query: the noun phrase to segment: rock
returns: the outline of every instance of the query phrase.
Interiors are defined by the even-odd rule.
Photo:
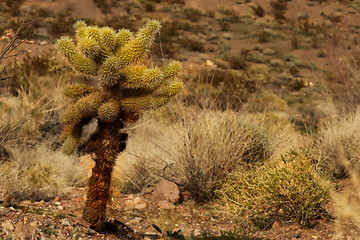
[[[66,219],[61,219],[61,221],[60,221],[62,225],[69,226],[70,224],[69,220],[65,218]]]
[[[292,230],[297,230],[301,229],[301,226],[297,223],[295,223],[291,225],[290,228]]]
[[[141,197],[140,197],[139,196],[135,198],[133,202],[135,206],[136,205],[146,203],[147,201],[145,198]]]
[[[138,210],[141,210],[146,208],[147,204],[145,203],[141,203],[136,205],[135,206],[134,208]]]
[[[124,202],[124,206],[127,208],[133,208],[134,207],[134,203],[133,200],[125,200]]]
[[[8,220],[4,222],[1,224],[1,226],[4,233],[6,231],[4,230],[9,231],[13,231],[15,229],[12,223]]]
[[[174,204],[170,202],[165,200],[160,200],[162,201],[158,201],[157,204],[161,209],[166,210],[174,210],[176,208]]]
[[[31,204],[33,203],[29,200],[25,200],[21,202],[20,205],[25,206],[33,205]]]
[[[141,192],[140,191],[139,195],[144,197],[148,199],[150,199],[152,194],[155,189],[154,187],[146,187],[144,188],[143,188]]]
[[[172,203],[177,203],[180,199],[180,192],[178,186],[174,183],[166,180],[162,180],[156,187],[151,196],[151,200],[155,202],[161,201],[163,200],[168,201]]]
[[[58,211],[59,210],[63,210],[65,208],[62,206],[57,206]]]
[[[277,221],[275,221],[272,225],[272,229],[276,229],[280,228],[280,223]]]
[[[193,232],[193,234],[195,237],[201,235],[201,230],[197,229],[196,228]]]
[[[129,221],[127,224],[139,224],[142,220],[142,218],[137,218],[139,217],[135,218]]]
[[[55,202],[55,205],[60,206],[61,204],[61,202],[57,202],[59,201]]]

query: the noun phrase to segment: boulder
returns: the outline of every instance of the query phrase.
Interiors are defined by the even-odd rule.
[[[161,180],[152,193],[151,198],[152,201],[155,202],[164,201],[162,200],[167,201],[174,204],[180,201],[180,192],[178,187],[175,183],[168,181],[164,179],[165,180]]]

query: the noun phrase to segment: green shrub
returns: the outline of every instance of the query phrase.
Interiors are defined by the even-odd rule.
[[[236,213],[242,216],[248,216],[253,221],[255,225],[260,224],[265,228],[270,226],[274,221],[289,220],[295,221],[304,226],[308,226],[311,220],[321,217],[325,211],[325,206],[328,201],[328,196],[321,183],[323,182],[320,176],[311,165],[308,155],[303,151],[293,150],[281,158],[280,162],[269,162],[258,168],[248,170],[241,167],[229,175],[221,190],[217,192],[220,199],[220,202]]]
[[[255,8],[255,6],[250,6],[250,7],[253,11],[253,12],[256,16],[263,17],[265,13],[265,11],[263,7],[257,3]]]
[[[189,50],[194,51],[204,52],[205,50],[205,41],[197,36],[192,34],[188,35],[187,35],[180,39],[180,44]]]
[[[230,25],[229,21],[223,18],[219,19],[218,21],[221,31],[229,31],[230,27]]]
[[[152,2],[148,2],[148,1],[144,3],[145,10],[148,12],[154,12],[156,8],[154,3]]]
[[[230,54],[225,56],[225,60],[226,60],[230,63],[230,67],[233,69],[245,69],[247,65],[246,62],[246,58],[249,52],[249,50],[243,49],[241,51],[234,55]]]
[[[287,8],[287,0],[276,0],[272,1],[271,0],[271,4],[270,2],[272,12],[274,15],[275,19],[279,20],[283,20],[285,19],[285,15]]]
[[[189,20],[193,22],[198,22],[200,19],[202,15],[201,11],[199,9],[193,8],[185,8],[183,11],[184,17]]]

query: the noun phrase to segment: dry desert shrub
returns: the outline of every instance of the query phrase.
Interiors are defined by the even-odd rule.
[[[358,239],[360,235],[359,229],[360,227],[360,213],[359,209],[360,199],[360,147],[359,143],[360,115],[359,110],[354,113],[340,118],[340,117],[323,125],[312,147],[312,157],[316,167],[337,180],[339,184],[337,188],[333,187],[329,189],[332,202],[331,214],[335,220],[336,232],[338,239]]]
[[[260,121],[248,114],[238,113],[230,111],[223,112],[210,110],[199,113],[192,119],[188,119],[184,124],[186,133],[185,136],[184,147],[179,159],[180,171],[182,172],[184,185],[190,191],[197,201],[205,201],[213,198],[215,190],[220,188],[228,173],[236,169],[240,165],[247,168],[251,166],[258,165],[267,160],[270,156],[272,151],[269,137],[264,130]]]
[[[262,164],[266,160],[275,158],[282,154],[292,147],[302,145],[303,142],[292,126],[287,116],[280,113],[252,114],[244,111],[240,113],[231,111],[202,110],[183,106],[178,112],[182,113],[170,122],[164,122],[153,116],[149,119],[149,115],[144,117],[133,129],[134,133],[130,134],[128,148],[119,158],[115,171],[115,178],[119,175],[120,190],[127,192],[139,192],[145,187],[154,185],[162,178],[174,181],[191,192],[197,201],[211,200],[214,196],[214,191],[220,188],[228,173],[234,170],[240,165],[248,169]],[[164,111],[160,114],[168,119],[167,113]]]
[[[145,113],[133,128],[126,130],[130,132],[126,149],[119,157],[114,172],[114,176],[116,183],[123,192],[140,192],[144,187],[153,186],[158,183],[161,178],[165,178],[177,182],[179,178],[179,173],[177,169],[177,160],[180,154],[180,150],[183,143],[183,130],[173,124],[165,123],[151,115],[154,113]]]
[[[310,160],[305,151],[293,150],[281,157],[280,161],[271,161],[258,168],[249,170],[239,167],[232,173],[228,177],[222,188],[217,192],[220,199],[220,204],[230,210],[253,221],[256,226],[262,228],[267,228],[275,221],[295,221],[304,226],[309,225],[310,221],[320,217],[325,213],[325,206],[328,201],[328,196],[323,184],[325,182],[318,173],[311,165]]]
[[[349,169],[359,174],[360,172],[360,113],[358,110],[357,112],[344,117],[339,120],[327,123],[320,128],[318,136],[313,144],[311,152],[312,152],[313,160],[317,168],[324,171],[331,176],[337,178],[349,177]]]
[[[8,201],[16,200],[17,201],[27,199],[35,200],[48,199],[64,192],[68,187],[83,186],[85,181],[85,175],[82,168],[81,168],[78,160],[65,155],[60,151],[54,151],[44,144],[39,144],[32,148],[26,148],[22,150],[16,149],[12,150],[13,159],[10,161],[2,162],[0,166],[0,191],[2,195],[2,198]]]

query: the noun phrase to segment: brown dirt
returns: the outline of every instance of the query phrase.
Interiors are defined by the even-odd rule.
[[[220,235],[220,231],[231,231],[235,229],[241,229],[254,239],[279,239],[283,240],[300,239],[310,240],[323,239],[337,239],[335,229],[335,224],[333,220],[327,219],[321,219],[312,222],[312,227],[308,229],[302,227],[296,223],[281,223],[275,222],[269,231],[257,231],[251,230],[251,224],[238,217],[235,217],[228,213],[216,210],[210,205],[199,205],[189,198],[185,199],[183,203],[176,205],[176,210],[162,210],[153,203],[148,200],[146,209],[139,210],[127,207],[125,203],[127,199],[133,199],[135,195],[125,195],[118,193],[114,193],[112,205],[108,210],[108,215],[110,219],[116,219],[130,227],[137,233],[145,234],[145,239],[156,239],[160,237],[152,226],[153,223],[162,228],[168,227],[167,229],[174,230],[181,230],[185,236],[196,235],[206,232]],[[80,239],[121,239],[111,234],[100,234],[89,228],[89,225],[81,219],[81,214],[84,203],[85,188],[77,188],[65,195],[51,200],[47,202],[43,201],[36,202],[24,201],[16,205],[5,207],[0,205],[0,239],[13,236],[17,239],[22,236],[29,237],[26,239],[39,239],[40,236],[44,236],[48,239],[68,239],[76,234],[80,235]],[[351,237],[355,236],[353,231]],[[354,239],[350,237],[344,239]]]

